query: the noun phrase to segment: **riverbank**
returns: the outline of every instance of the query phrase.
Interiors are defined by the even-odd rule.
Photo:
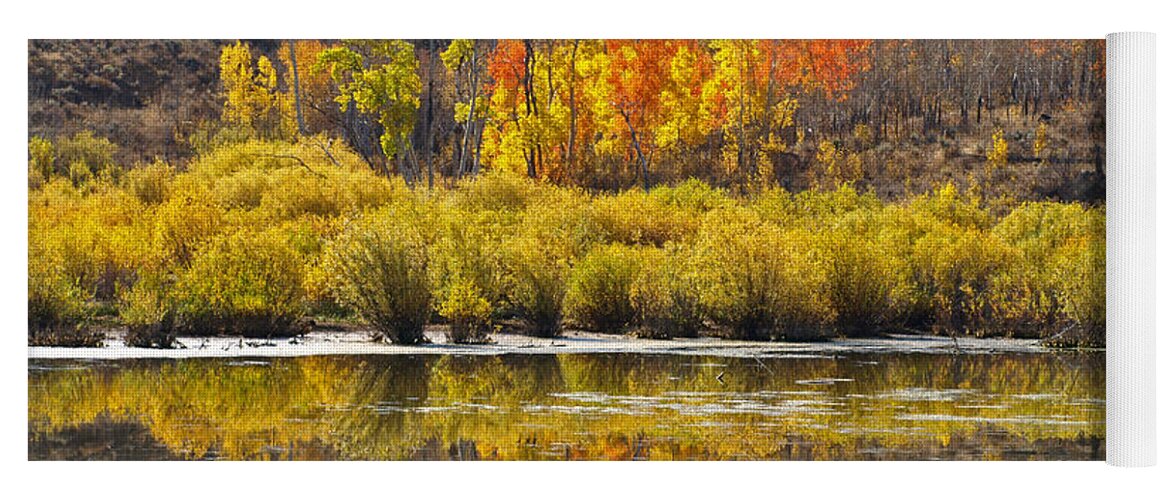
[[[570,331],[559,337],[550,339],[511,334],[497,334],[491,344],[447,344],[442,328],[431,328],[426,333],[433,343],[417,345],[396,345],[370,341],[367,332],[315,331],[300,337],[270,340],[258,339],[183,337],[179,339],[180,349],[158,349],[127,347],[122,340],[122,332],[111,331],[104,347],[82,348],[29,346],[28,359],[112,359],[262,357],[295,357],[300,356],[385,354],[394,355],[437,354],[477,355],[619,353],[708,355],[735,357],[785,357],[828,356],[847,353],[961,353],[1046,352],[1051,350],[1035,339],[979,338],[953,338],[938,336],[893,335],[880,338],[846,339],[809,343],[730,340],[710,337],[663,340],[640,339],[627,336]]]

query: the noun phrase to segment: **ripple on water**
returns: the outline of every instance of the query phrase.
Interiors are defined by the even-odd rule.
[[[967,396],[978,394],[978,391],[973,389],[944,389],[922,388],[906,388],[877,394],[871,397],[879,399],[888,399],[902,401],[955,401]]]
[[[839,383],[853,382],[855,379],[845,378],[819,378],[817,379],[798,380],[793,383],[800,385],[833,385]]]
[[[994,417],[963,416],[959,415],[929,414],[907,414],[905,415],[896,415],[895,418],[900,420],[917,421],[948,422],[963,422],[997,424],[1057,425],[1073,425],[1084,426],[1090,423],[1082,420],[1072,420],[1068,417],[1040,416]]]

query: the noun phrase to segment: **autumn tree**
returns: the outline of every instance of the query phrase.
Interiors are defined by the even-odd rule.
[[[480,168],[479,159],[479,145],[486,119],[487,107],[481,96],[481,79],[487,65],[486,51],[478,45],[477,41],[468,39],[458,39],[452,41],[448,48],[441,54],[441,58],[448,71],[455,76],[455,91],[459,100],[455,107],[455,121],[463,126],[462,135],[458,145],[457,166],[454,176],[458,179],[466,173],[478,173]],[[475,159],[469,159],[475,150]]]
[[[284,70],[285,81],[283,101],[294,107],[290,113],[288,109],[283,113],[287,129],[298,130],[303,134],[315,134],[328,131],[336,127],[340,119],[337,106],[333,101],[336,94],[329,71],[315,68],[319,55],[329,47],[325,43],[315,40],[284,41],[278,52],[278,57]]]
[[[677,46],[676,42],[661,40],[610,40],[606,45],[610,58],[608,78],[611,90],[609,103],[616,111],[622,122],[621,126],[629,136],[631,146],[637,158],[644,190],[650,190],[650,169],[647,148],[652,148],[657,144],[653,135],[661,109],[661,94],[664,84],[669,76],[672,56]]]
[[[674,157],[676,163],[693,166],[697,159],[706,154],[701,147],[720,126],[715,108],[704,100],[704,84],[712,77],[712,63],[711,52],[697,40],[678,41],[674,54],[669,54],[668,71],[662,83],[659,98],[660,118],[655,125],[654,135],[657,149]]]
[[[250,47],[246,43],[239,42],[222,47],[219,65],[225,98],[222,118],[225,122],[251,128],[261,135],[268,137],[279,135],[281,131],[281,102],[276,71],[269,59],[262,55],[257,58],[254,65]]]
[[[404,41],[391,40],[387,41],[351,41],[346,46],[327,49],[319,53],[316,68],[326,68],[339,90],[336,100],[344,113],[352,106],[360,112],[375,116],[382,130],[378,140],[385,158],[395,158],[399,174],[412,183],[420,177],[417,163],[410,158],[410,136],[420,102],[421,82],[417,72],[418,64],[412,45]]]

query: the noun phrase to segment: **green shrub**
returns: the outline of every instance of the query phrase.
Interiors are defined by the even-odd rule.
[[[663,249],[648,249],[643,254],[644,262],[638,274],[630,286],[629,296],[634,315],[634,334],[639,337],[655,338],[696,337],[702,326],[699,302],[699,291],[701,284],[696,275],[689,267],[689,248],[669,245]]]
[[[174,287],[177,305],[178,326],[181,333],[197,335],[222,335],[252,337],[282,337],[304,333],[299,320],[303,311],[303,264],[300,257],[290,246],[287,235],[275,230],[260,232],[241,230],[214,239],[195,255],[189,268],[182,272]]]
[[[748,209],[716,210],[708,214],[700,231],[694,263],[703,286],[700,292],[700,304],[706,315],[731,337],[756,340],[773,339],[802,340],[823,338],[833,319],[832,311],[825,296],[825,268],[813,251],[813,235],[803,230],[784,231],[772,224],[763,221]]]
[[[417,217],[410,208],[392,207],[367,214],[355,221],[326,249],[325,270],[336,279],[336,296],[340,302],[352,308],[375,329],[374,336],[377,340],[406,344],[414,344],[426,341],[422,332],[431,313],[432,292],[428,277],[428,255],[426,243],[414,221]]]
[[[634,318],[634,311],[630,298],[631,286],[640,271],[644,250],[621,244],[610,244],[595,247],[577,262],[569,274],[564,307],[569,318],[586,329],[611,333],[620,333]]]

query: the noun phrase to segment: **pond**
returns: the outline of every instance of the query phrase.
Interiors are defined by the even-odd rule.
[[[281,460],[1103,460],[1105,451],[1105,356],[1103,351],[963,354],[863,353],[762,358],[655,354],[368,355],[158,360],[28,359],[28,457],[32,460],[79,459],[154,460],[178,459]]]

